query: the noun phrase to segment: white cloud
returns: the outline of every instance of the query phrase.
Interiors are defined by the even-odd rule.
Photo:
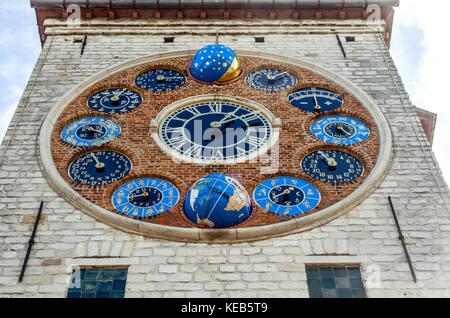
[[[410,69],[417,69],[417,77],[413,77],[416,82],[406,86],[413,87],[414,92],[410,92],[414,103],[418,106],[434,112],[438,114],[438,123],[436,131],[434,150],[444,174],[446,180],[450,181],[450,149],[448,139],[450,135],[450,113],[450,100],[446,96],[450,88],[450,46],[447,23],[450,12],[450,1],[434,0],[410,0],[402,2],[396,13],[395,26],[412,27],[420,31],[423,36],[422,43],[411,43],[410,49],[422,50],[419,65],[410,65]],[[395,60],[400,61],[402,57],[401,51],[393,49],[392,54]],[[404,79],[408,80],[408,74],[404,74]]]

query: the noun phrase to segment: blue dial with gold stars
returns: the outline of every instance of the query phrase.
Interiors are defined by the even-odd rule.
[[[295,107],[301,109],[305,111],[319,113],[334,110],[340,107],[344,102],[343,97],[338,94],[333,92],[326,89],[318,88],[304,88],[306,89],[301,89],[293,93],[288,96],[288,101]]]
[[[370,135],[370,130],[364,123],[348,116],[327,116],[315,121],[311,126],[311,132],[318,138],[330,144],[341,145],[350,145],[362,142],[368,139]]]
[[[353,182],[364,173],[364,168],[362,164],[359,160],[348,154],[339,151],[331,150],[324,150],[311,153],[304,158],[301,163],[301,166],[304,171],[313,178],[322,182],[336,185]]]
[[[262,69],[253,72],[246,76],[246,80],[247,84],[251,86],[252,88],[264,91],[268,93],[273,93],[287,90],[297,84],[297,78],[293,75],[288,72],[274,69]]]
[[[166,69],[158,69],[156,70],[151,70],[140,75],[136,78],[135,83],[138,87],[155,93],[170,91],[177,89],[183,85],[187,82],[187,77],[180,73],[174,70]]]
[[[123,178],[129,174],[132,168],[131,160],[124,155],[113,151],[95,151],[83,155],[71,163],[68,169],[68,174],[73,181],[77,184],[96,186],[100,186],[110,184]]]
[[[290,177],[279,177],[273,179],[267,180],[258,185],[255,189],[253,195],[254,199],[258,206],[267,211],[275,214],[287,216],[296,216],[308,213],[316,208],[319,204],[321,200],[321,194],[315,187],[303,180]]]
[[[109,89],[98,92],[90,97],[87,102],[87,105],[94,110],[105,113],[112,114],[121,114],[126,113],[132,111],[141,105],[143,99],[141,95],[133,91],[126,88],[117,88],[115,89]]]
[[[64,127],[61,133],[61,139],[68,144],[75,147],[88,148],[105,144],[111,141],[119,136],[121,132],[121,126],[114,120],[102,117],[85,117],[71,123]]]
[[[160,179],[150,178],[142,178],[128,182],[116,190],[112,197],[112,203],[115,209],[126,216],[141,218],[154,217],[164,213],[176,206],[180,198],[180,192],[174,185],[169,182]]]

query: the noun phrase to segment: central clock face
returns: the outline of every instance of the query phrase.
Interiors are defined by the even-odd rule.
[[[213,100],[183,107],[173,112],[163,119],[160,128],[160,138],[167,147],[188,160],[194,159],[203,161],[224,163],[230,160],[232,161],[247,157],[256,152],[267,145],[272,135],[272,127],[270,121],[257,109],[250,108],[242,104],[218,100]]]
[[[368,178],[382,175],[387,164],[378,169],[380,159],[388,161],[389,131],[382,115],[374,116],[378,108],[359,90],[333,74],[325,77],[326,70],[316,71],[305,65],[281,58],[273,59],[262,54],[237,56],[240,76],[216,85],[209,85],[194,78],[190,70],[194,55],[179,53],[116,67],[111,74],[99,74],[100,81],[86,82],[51,110],[52,117],[44,123],[42,141],[49,135],[48,142],[41,145],[41,153],[50,158],[41,165],[57,190],[80,210],[118,229],[157,238],[188,242],[223,243],[260,240],[320,225],[348,211],[341,206],[353,206],[371,191],[375,182],[366,182]],[[214,54],[199,57],[214,67]]]

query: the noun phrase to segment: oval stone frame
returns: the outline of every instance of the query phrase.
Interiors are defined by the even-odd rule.
[[[42,170],[51,187],[64,199],[82,212],[99,221],[119,230],[129,233],[159,239],[182,242],[223,244],[258,241],[307,231],[330,222],[345,214],[363,202],[377,187],[384,180],[385,172],[389,168],[392,151],[392,135],[388,122],[377,105],[366,93],[344,78],[312,63],[292,59],[277,55],[247,51],[237,51],[238,55],[245,57],[262,58],[306,69],[316,73],[344,88],[362,103],[374,120],[379,130],[381,144],[377,162],[373,170],[362,185],[355,191],[343,200],[330,207],[304,217],[281,223],[250,228],[208,230],[196,228],[182,228],[146,223],[113,213],[90,202],[74,190],[60,175],[53,160],[51,152],[51,135],[57,120],[69,103],[93,84],[104,79],[114,73],[150,62],[154,62],[172,58],[176,58],[194,55],[196,51],[181,51],[172,53],[162,54],[135,59],[122,64],[113,66],[93,76],[67,92],[51,110],[43,122],[39,135],[39,162]]]

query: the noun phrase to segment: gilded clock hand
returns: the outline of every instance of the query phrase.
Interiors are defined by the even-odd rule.
[[[210,123],[210,126],[213,128],[217,128],[221,130],[222,130],[227,127],[233,124],[236,120],[236,118],[230,119],[231,115],[229,115],[223,119],[221,120],[223,121],[215,121]]]
[[[161,83],[168,82],[179,82],[183,80],[183,78],[181,77],[166,77],[163,75],[158,75],[156,81],[157,79],[157,82],[161,84]]]
[[[291,193],[291,192],[295,190],[293,189],[295,188],[291,187],[290,188],[285,190],[281,193],[273,197],[275,199],[279,198],[281,196],[287,195]]]
[[[279,80],[279,77],[282,76],[281,78],[283,78],[287,73],[288,72],[284,72],[276,75],[271,74],[267,75],[267,78],[268,84],[275,84],[276,81]]]
[[[95,153],[92,153],[90,154],[92,158],[93,158],[96,163],[95,168],[96,166],[97,171],[104,171],[105,167],[105,164],[99,161],[97,157],[93,154]]]
[[[130,199],[134,199],[140,197],[148,198],[149,197],[149,193],[145,191],[141,194],[139,195],[130,196]]]
[[[337,130],[344,133],[348,136],[351,136],[352,134],[346,130],[343,126],[339,126],[338,125]]]
[[[314,109],[317,111],[321,111],[322,108],[321,107],[318,102],[317,96],[316,96],[315,92],[313,92],[314,102],[315,100],[315,105]]]
[[[185,78],[181,77],[165,77],[165,81],[168,82],[166,81],[175,82],[179,82],[183,80]]]
[[[283,72],[279,74],[274,77],[274,81],[276,81],[285,77],[286,77],[287,74],[288,76],[288,72]]]
[[[326,155],[325,154],[324,152],[320,151],[317,153],[322,156],[323,159],[325,159],[325,161],[329,167],[333,168],[337,167],[338,164],[335,159],[331,158]]]
[[[86,129],[90,132],[96,132],[102,134],[103,134],[103,131],[101,131],[97,130],[90,126],[89,125]]]
[[[123,90],[117,93],[118,92],[113,93],[114,96],[111,99],[112,102],[116,104],[120,101],[121,97],[123,94],[127,89],[125,87]]]

